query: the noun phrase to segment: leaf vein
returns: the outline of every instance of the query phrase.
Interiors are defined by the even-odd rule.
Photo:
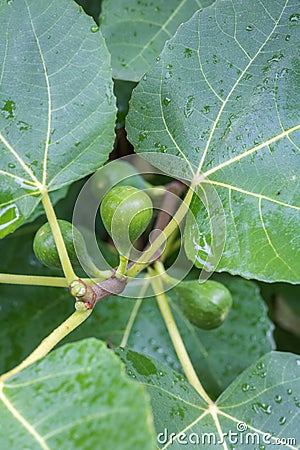
[[[181,149],[172,135],[172,134],[170,131],[165,118],[163,110],[162,99],[162,79],[161,77],[160,85],[160,89],[159,94],[160,92],[159,99],[160,105],[161,115],[165,129],[167,132],[169,136],[169,137],[174,144],[179,153],[180,153],[186,162],[188,167],[189,167],[192,177],[194,174],[193,168],[190,162],[184,153]]]
[[[120,414],[127,414],[133,410],[129,407],[124,407],[122,408],[110,409],[109,411],[96,413],[97,414],[92,414],[88,416],[81,416],[80,419],[74,420],[71,422],[59,428],[57,428],[51,432],[45,435],[44,438],[45,440],[49,440],[50,438],[59,434],[69,429],[75,428],[79,425],[83,425],[83,424],[94,420],[98,418],[103,418],[117,413]]]
[[[43,163],[43,174],[42,185],[46,187],[47,169],[47,163],[49,143],[50,138],[51,122],[51,94],[49,78],[47,73],[47,69],[41,46],[34,26],[33,21],[30,10],[27,0],[24,0],[27,8],[31,26],[38,50],[41,60],[43,68],[45,79],[47,92],[48,104],[48,109],[47,128],[46,132],[45,145]]]
[[[254,61],[268,41],[273,33],[281,18],[287,4],[288,0],[286,0],[285,6],[284,6],[278,19],[275,23],[271,31],[265,40],[261,45],[255,54],[250,60],[233,85],[222,104],[216,117],[216,119],[209,136],[202,156],[197,171],[197,175],[199,175],[201,171],[209,149],[211,141],[213,137],[221,116],[225,107],[232,95],[238,85],[243,77],[246,73]]]
[[[22,159],[14,149],[0,132],[0,140],[15,158],[19,163],[22,167],[28,174],[33,181],[35,185],[39,188],[42,186],[31,170]]]
[[[201,182],[206,183],[218,186],[236,191],[241,193],[247,195],[260,199],[260,198],[279,205],[285,207],[286,207],[300,211],[300,206],[291,205],[287,203],[277,200],[267,196],[249,191],[246,190],[232,185],[229,185],[225,183],[208,179]]]
[[[284,259],[280,256],[271,240],[271,239],[267,230],[265,224],[263,217],[261,205],[262,201],[262,198],[259,198],[258,203],[260,219],[265,234],[270,247],[271,247],[275,254],[276,258],[280,260],[295,276],[296,274],[294,271]]]
[[[171,33],[167,30],[168,23],[169,24],[184,5],[185,4],[187,0],[182,0],[171,15],[168,18],[161,26],[159,30],[155,33],[151,39],[134,58],[127,62],[127,65],[130,66],[138,57],[142,55],[149,46],[162,32],[163,31],[170,37],[171,37]]]
[[[238,161],[239,161],[265,147],[267,147],[271,144],[278,141],[279,140],[289,136],[289,134],[290,134],[300,129],[300,124],[299,124],[277,135],[258,145],[250,149],[243,153],[241,153],[235,157],[216,166],[203,173],[203,177],[207,177],[212,174],[217,172],[222,169],[229,166]]]
[[[0,399],[8,410],[16,419],[39,444],[43,450],[50,450],[50,447],[48,446],[43,438],[34,428],[23,416],[15,407],[11,402],[5,395],[3,391],[3,387],[4,387],[3,383],[1,383],[0,390]]]
[[[206,410],[196,419],[188,424],[186,427],[177,432],[177,434],[171,438],[169,440],[164,447],[161,448],[161,450],[165,450],[166,449],[171,445],[172,445],[175,440],[181,435],[184,433],[185,433],[200,421],[210,412],[207,410]]]
[[[271,436],[271,434],[262,430],[256,428],[246,423],[247,427],[247,429],[249,429],[255,432],[264,436],[267,436],[272,440],[276,442],[276,438],[278,438],[278,436]],[[236,423],[240,423],[241,421],[241,419],[237,419],[237,418],[229,414],[225,413],[221,410],[219,408],[218,413],[219,414]],[[288,444],[280,444],[287,447],[293,450],[297,450],[297,447],[292,446]]]
[[[192,403],[182,398],[177,394],[174,394],[166,389],[165,389],[160,386],[155,385],[145,382],[143,382],[143,385],[149,388],[151,388],[162,391],[163,392],[171,397],[175,398],[175,399],[179,400],[183,403],[188,405],[194,408],[202,411],[206,411],[207,410],[203,407],[200,407],[199,405]],[[203,398],[198,394],[195,390],[195,392],[199,397],[201,399]]]

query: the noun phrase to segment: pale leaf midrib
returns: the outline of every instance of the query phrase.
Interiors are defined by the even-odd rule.
[[[4,136],[0,133],[0,140],[3,144],[14,157],[19,163],[24,170],[30,177],[34,184],[38,187],[40,187],[40,183],[31,170],[19,155],[9,143]]]
[[[14,406],[10,401],[5,395],[3,391],[4,385],[2,382],[0,385],[0,399],[4,405],[7,409],[12,415],[26,430],[38,443],[43,450],[51,450],[49,446],[48,446],[43,438],[35,429],[22,415]]]
[[[50,138],[51,122],[51,94],[49,78],[48,78],[46,65],[45,61],[39,40],[34,26],[33,21],[30,10],[27,0],[24,0],[26,5],[31,26],[41,60],[46,83],[48,103],[48,110],[47,125],[45,145],[43,163],[43,170],[42,185],[46,187],[47,169],[47,163],[49,143]]]
[[[211,141],[213,137],[222,114],[224,109],[236,88],[239,84],[241,80],[253,63],[263,48],[267,43],[277,27],[286,8],[288,0],[286,0],[285,4],[280,14],[271,31],[265,40],[259,48],[255,54],[253,58],[251,58],[233,85],[222,104],[218,113],[216,119],[212,128],[206,145],[201,159],[198,167],[197,174],[201,172],[203,166],[210,146]]]
[[[30,185],[33,185],[31,186],[36,187],[35,183],[33,183],[33,182],[14,174],[1,169],[0,170],[0,174],[7,176],[20,181],[20,182],[27,183]]]
[[[234,157],[229,160],[225,161],[217,166],[213,167],[213,168],[208,170],[202,174],[203,177],[207,177],[217,172],[222,169],[227,167],[249,156],[263,148],[268,146],[284,138],[289,137],[290,134],[296,131],[300,130],[300,123],[294,126],[271,138],[270,138],[256,146],[250,149],[245,152],[241,153]]]
[[[231,190],[260,199],[262,199],[287,208],[294,209],[298,211],[300,211],[300,205],[298,206],[283,202],[272,198],[265,195],[246,190],[233,185],[208,179],[201,182],[203,182],[204,183],[222,187]]]
[[[177,143],[175,139],[170,131],[166,121],[163,109],[162,102],[162,97],[161,93],[162,87],[162,80],[161,78],[160,85],[159,96],[159,100],[161,115],[165,129],[168,134],[169,137],[182,157],[186,162],[191,172],[191,176],[192,174],[194,177],[194,172],[192,166],[190,162],[180,147]]]

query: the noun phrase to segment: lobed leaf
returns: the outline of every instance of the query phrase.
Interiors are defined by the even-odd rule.
[[[50,191],[56,190],[94,171],[104,163],[112,147],[114,136],[115,109],[109,55],[101,33],[97,32],[92,20],[84,14],[82,8],[73,2],[56,0],[48,4],[40,0],[23,0],[19,2],[1,0],[0,17],[2,29],[0,40],[0,146],[1,154],[0,177],[0,238],[10,233],[31,215],[40,200],[40,190],[46,187]]]
[[[175,35],[165,46],[157,63],[134,91],[127,122],[128,135],[136,151],[174,177],[197,181],[203,197],[211,189],[220,200],[223,210],[210,215],[213,205],[203,203],[195,196],[191,206],[195,219],[188,222],[185,233],[185,244],[188,257],[198,266],[211,270],[224,271],[270,282],[275,281],[299,282],[300,266],[300,247],[299,224],[300,220],[299,173],[300,166],[299,79],[299,64],[296,56],[300,51],[298,0],[255,0],[246,4],[238,0],[220,0],[202,11],[196,12],[190,20],[179,27]],[[212,231],[212,225],[216,220],[227,233],[224,251],[219,263],[211,267],[205,261],[213,248],[218,233]]]

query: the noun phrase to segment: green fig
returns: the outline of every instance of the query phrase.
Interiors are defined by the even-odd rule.
[[[103,223],[107,231],[111,236],[121,256],[128,256],[132,245],[143,232],[146,228],[151,220],[153,207],[151,199],[146,192],[130,186],[117,186],[110,190],[103,198],[100,208],[100,212]]]
[[[174,289],[177,293],[179,297],[180,304],[185,315],[189,320],[193,324],[200,328],[208,330],[219,327],[225,320],[229,312],[232,305],[232,297],[230,292],[223,284],[210,280],[200,284],[197,280],[180,282]]]
[[[90,258],[88,254],[83,236],[77,228],[67,221],[58,219],[58,222],[70,260],[73,266],[78,268],[82,267],[77,257],[78,253],[82,262],[85,266],[84,268],[90,275],[97,276],[99,275],[99,271]],[[59,256],[55,242],[49,223],[47,222],[39,228],[34,238],[33,249],[36,257],[41,263],[50,268],[61,268],[61,265]]]

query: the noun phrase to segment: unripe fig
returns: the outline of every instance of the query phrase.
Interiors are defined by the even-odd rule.
[[[77,253],[80,255],[81,262],[85,265],[84,269],[91,275],[97,276],[99,274],[99,270],[94,264],[88,254],[83,236],[77,228],[67,221],[59,219],[58,222],[70,260],[73,266],[78,268],[82,267],[77,257]],[[36,257],[41,263],[50,268],[61,268],[61,265],[59,256],[55,242],[49,223],[48,222],[41,226],[34,237],[33,248]]]
[[[110,190],[103,198],[100,209],[101,218],[106,229],[112,238],[120,254],[124,256],[128,256],[133,242],[141,235],[148,225],[151,219],[153,206],[150,197],[143,191],[130,186],[117,186]]]
[[[196,280],[186,281],[181,282],[174,288],[179,297],[180,304],[186,317],[188,318],[190,322],[200,328],[208,330],[216,328],[222,324],[226,318],[232,305],[232,299],[231,294],[227,288],[223,284],[209,280],[201,284]]]
[[[149,185],[136,170],[132,165],[125,161],[116,160],[107,164],[97,171],[93,176],[91,180],[91,189],[93,193],[97,199],[102,198],[112,187],[121,186],[130,186],[134,187],[138,189],[146,189]]]

